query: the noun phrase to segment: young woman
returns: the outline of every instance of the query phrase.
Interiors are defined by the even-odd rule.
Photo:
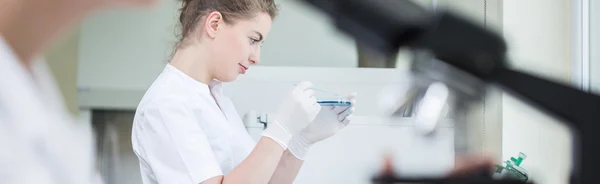
[[[348,124],[354,111],[354,107],[321,108],[316,102],[309,82],[302,82],[290,91],[277,113],[274,123],[270,124],[256,144],[247,133],[242,122],[231,101],[222,94],[221,82],[230,82],[246,72],[251,66],[260,63],[260,46],[269,33],[272,20],[276,15],[277,9],[272,0],[184,0],[180,15],[181,31],[181,38],[171,61],[145,94],[136,111],[132,133],[133,148],[139,159],[143,182],[147,184],[164,183],[214,184],[219,183],[292,183],[311,145],[333,135]],[[354,95],[347,97],[355,104]]]
[[[59,91],[45,62],[41,59],[42,55],[55,39],[90,13],[109,7],[118,6],[127,4],[136,6],[153,4],[153,0],[0,0],[0,145],[1,149],[0,154],[0,183],[7,184],[39,184],[43,183],[78,184],[99,183],[98,175],[95,171],[94,142],[91,130],[83,125],[75,123],[66,110]]]

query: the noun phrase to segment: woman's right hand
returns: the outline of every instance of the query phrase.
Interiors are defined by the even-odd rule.
[[[285,149],[287,150],[288,144],[292,137],[305,128],[313,121],[321,109],[321,107],[314,96],[314,91],[311,89],[312,83],[304,81],[297,85],[284,99],[275,117],[275,119],[272,123],[268,124],[267,129],[263,132],[263,136],[269,137],[281,145]]]

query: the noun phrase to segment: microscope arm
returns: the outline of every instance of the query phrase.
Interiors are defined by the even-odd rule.
[[[531,103],[540,109],[571,123],[576,129],[583,128],[583,124],[596,124],[592,122],[600,122],[599,97],[567,86],[527,74],[509,69],[506,65],[506,58],[507,46],[502,37],[480,26],[448,12],[431,13],[414,3],[408,0],[302,0],[330,15],[338,29],[350,35],[363,44],[384,55],[395,55],[400,47],[428,50],[438,59],[487,83],[493,83],[497,84],[518,97]]]
[[[498,71],[490,81],[497,84],[512,94],[542,110],[561,119],[572,128],[578,130],[583,130],[591,128],[593,131],[600,130],[600,97],[596,95],[578,90],[574,88],[521,72],[508,69],[503,69]]]
[[[388,57],[396,54],[399,48],[408,47],[412,49],[429,51],[439,60],[488,84],[496,84],[512,94],[555,117],[562,119],[570,126],[574,136],[574,163],[571,183],[600,183],[600,178],[596,177],[595,169],[600,163],[599,157],[598,144],[594,141],[600,138],[595,131],[600,130],[600,96],[580,91],[574,88],[510,69],[506,65],[506,54],[507,48],[503,38],[497,34],[451,13],[443,11],[432,13],[409,0],[302,0],[330,16],[339,30],[351,36],[363,45]],[[492,181],[472,180],[466,183],[495,183]],[[451,183],[452,180],[445,179],[435,183]]]

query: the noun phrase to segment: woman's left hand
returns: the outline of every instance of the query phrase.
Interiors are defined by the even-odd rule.
[[[352,93],[346,98],[351,102],[351,106],[343,106],[323,107],[315,119],[308,127],[301,131],[298,135],[294,135],[290,143],[289,150],[299,159],[303,160],[305,157],[308,150],[313,144],[326,139],[334,135],[349,124],[353,117],[354,109],[356,102],[355,98],[358,94]]]

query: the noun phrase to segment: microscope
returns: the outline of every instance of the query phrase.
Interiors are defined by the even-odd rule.
[[[411,64],[411,71],[416,77],[412,85],[398,96],[405,96],[403,100],[394,101],[401,107],[419,94],[427,94],[433,90],[432,94],[444,103],[450,104],[452,110],[460,114],[467,110],[471,104],[486,94],[486,88],[498,87],[528,103],[534,107],[565,122],[571,130],[574,142],[573,151],[573,168],[570,176],[570,184],[585,184],[600,183],[600,178],[595,177],[595,167],[600,164],[600,144],[593,140],[600,139],[595,131],[600,129],[600,97],[574,88],[509,68],[507,64],[507,45],[501,36],[448,11],[431,12],[409,0],[302,0],[307,4],[327,14],[339,30],[354,38],[357,42],[384,57],[394,57],[400,48],[406,48],[410,50],[414,58]],[[402,178],[394,176],[382,176],[373,178],[373,183],[470,183],[474,184],[509,183],[524,183],[508,179],[492,179],[491,174],[483,172],[469,176],[457,178]],[[455,135],[460,136],[465,127],[461,125],[461,118],[457,118]],[[426,126],[427,132],[435,131],[435,117],[425,117],[423,120],[433,122],[432,126]],[[463,140],[457,138],[456,149],[461,149]],[[432,101],[431,106],[439,106],[440,102]]]

